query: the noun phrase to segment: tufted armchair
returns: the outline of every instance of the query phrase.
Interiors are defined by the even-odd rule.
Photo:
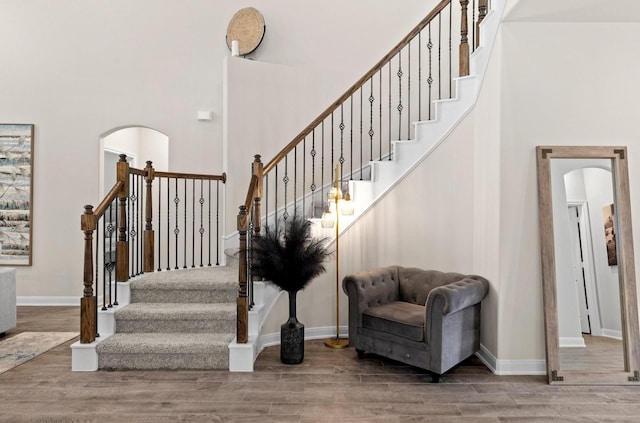
[[[390,266],[369,271],[347,275],[343,280],[343,289],[349,300],[349,342],[356,350],[361,359],[366,351],[431,371],[434,383],[444,373],[480,349],[480,315],[481,301],[488,294],[489,283],[484,277],[396,266]]]

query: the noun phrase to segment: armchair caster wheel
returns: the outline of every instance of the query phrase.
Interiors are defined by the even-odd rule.
[[[365,351],[364,350],[356,349],[357,355],[359,359],[363,359],[365,355]]]

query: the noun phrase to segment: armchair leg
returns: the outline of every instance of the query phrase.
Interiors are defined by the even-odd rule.
[[[436,373],[432,373],[432,383],[439,383],[441,375]]]
[[[365,351],[364,350],[356,349],[357,355],[359,359],[363,359],[365,355]]]

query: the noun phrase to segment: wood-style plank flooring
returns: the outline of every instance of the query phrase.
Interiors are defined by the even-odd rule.
[[[582,348],[560,348],[560,369],[565,370],[586,370],[593,369],[623,371],[624,367],[623,346],[622,341],[610,338],[599,336],[594,336],[583,334],[586,347]]]
[[[0,422],[135,422],[153,423],[176,422],[446,422],[640,422],[640,386],[575,386],[547,385],[543,376],[495,376],[476,359],[471,359],[443,377],[442,383],[431,385],[429,375],[417,369],[373,356],[358,360],[353,349],[333,350],[326,348],[321,341],[306,341],[305,361],[299,365],[283,365],[279,359],[279,346],[266,348],[259,356],[253,373],[232,373],[225,371],[154,371],[72,372],[69,342],[0,375]],[[79,310],[72,307],[18,307],[18,327],[9,336],[20,331],[73,331],[79,328]]]

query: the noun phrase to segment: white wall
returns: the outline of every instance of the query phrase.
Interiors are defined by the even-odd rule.
[[[116,128],[139,125],[155,129],[169,136],[169,170],[202,173],[222,173],[223,169],[222,150],[222,62],[229,54],[225,39],[227,25],[234,13],[243,7],[254,6],[264,14],[267,29],[264,40],[252,59],[294,67],[309,67],[318,73],[325,69],[338,69],[340,77],[327,85],[327,94],[337,93],[349,86],[408,32],[432,7],[435,1],[407,0],[396,4],[381,0],[302,2],[290,0],[248,1],[241,5],[232,0],[179,2],[162,0],[91,2],[72,0],[52,4],[46,0],[7,0],[2,2],[0,21],[0,47],[4,65],[0,69],[0,107],[3,123],[35,123],[34,161],[33,266],[17,269],[17,296],[61,297],[57,301],[75,302],[82,294],[82,236],[79,219],[85,204],[97,204],[99,200],[100,135]],[[197,121],[198,110],[213,111],[213,121]],[[253,153],[252,140],[243,140],[249,166]],[[228,169],[230,178],[247,170]],[[229,207],[236,213],[237,204]]]

